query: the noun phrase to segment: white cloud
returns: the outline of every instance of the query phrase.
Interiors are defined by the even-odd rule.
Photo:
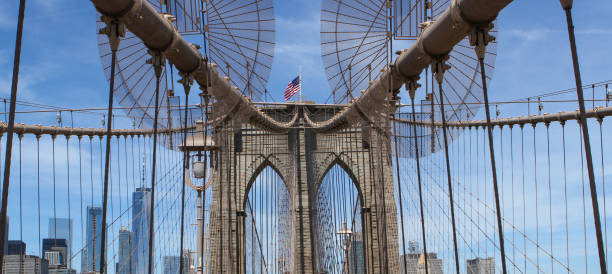
[[[544,41],[549,34],[554,32],[558,33],[559,32],[551,29],[543,28],[537,29],[511,29],[504,31],[502,35],[507,34],[511,39],[515,39],[522,40],[524,44],[537,41]]]
[[[0,29],[6,30],[14,28],[16,25],[16,23],[15,19],[12,15],[8,15],[10,14],[8,10],[14,8],[13,5],[3,5],[3,6],[0,10]]]
[[[53,71],[56,71],[57,66],[50,63],[41,62],[33,66],[21,66],[18,83],[18,96],[20,100],[36,101],[37,96],[36,86],[48,80]],[[0,95],[6,98],[9,97],[12,80],[12,69],[0,75]]]

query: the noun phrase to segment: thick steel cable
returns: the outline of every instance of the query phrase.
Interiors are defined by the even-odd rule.
[[[203,253],[204,245],[205,228],[204,225],[205,217],[206,195],[206,190],[204,186],[202,191],[198,191],[198,198],[202,197],[201,198],[202,208],[201,212],[202,226],[199,237],[199,241],[201,245],[200,262],[200,267],[203,274],[204,270],[204,251]],[[209,96],[206,90],[203,90],[202,97],[204,97],[205,104],[204,107],[204,121],[203,126],[204,144],[206,144],[208,140],[208,127],[207,129],[208,118]],[[206,180],[207,176],[208,166],[207,168],[208,155],[207,151],[204,151],[204,169],[203,180]],[[204,182],[203,186],[207,185],[205,181]],[[187,117],[184,118],[187,119]]]
[[[231,221],[232,223],[232,200],[231,196],[232,188],[231,182],[232,170],[228,167],[226,174],[227,182],[226,180],[227,188],[227,214],[228,212],[227,221],[227,234],[229,239],[228,244],[228,251],[229,263],[228,267],[229,272],[233,272],[233,263],[234,255],[232,251],[232,241],[233,237],[232,228]],[[231,149],[229,145],[229,137],[232,136],[233,138],[233,131],[228,131],[226,134],[226,142],[228,142],[227,146],[226,155],[228,164],[231,166],[234,164],[231,158]],[[222,204],[220,209],[222,210]],[[221,269],[223,272],[223,267]]]
[[[397,137],[398,134],[395,120],[393,121],[394,137],[395,156],[396,168],[396,173],[397,179],[398,191],[400,210],[400,216],[402,235],[402,247],[404,256],[403,263],[404,269],[404,273],[407,273],[407,265],[405,256],[406,252],[406,248],[405,247],[406,243],[405,238],[404,219],[403,208],[402,194],[401,185],[401,179],[399,165],[399,159],[398,154],[399,154],[397,142],[398,142]],[[427,264],[426,267],[427,270]]]
[[[536,241],[536,256],[536,265],[540,265],[540,260],[539,249],[540,245],[539,238],[539,205],[538,201],[539,201],[537,173],[538,168],[537,165],[537,155],[536,132],[536,123],[532,124],[533,133],[532,138],[533,136],[533,172],[534,178],[533,178],[535,194],[534,200],[535,204],[535,209]]]
[[[553,251],[553,231],[552,208],[552,200],[551,171],[550,148],[550,135],[549,128],[550,124],[547,122],[546,127],[547,150],[547,157],[548,182],[549,214],[549,223],[550,225],[549,230],[550,242],[551,264],[551,273],[554,273]],[[503,163],[502,166],[503,168]]]
[[[54,220],[57,220],[57,216],[56,197],[56,178],[55,157],[55,140],[56,136],[52,134],[52,187],[53,191],[52,192],[53,214],[54,224],[53,231],[54,229],[53,238],[57,239],[57,222]],[[43,251],[43,257],[44,255],[44,249]],[[47,233],[50,234],[52,233]],[[55,240],[54,241],[55,244]]]
[[[148,255],[148,272],[149,274],[153,273],[153,241],[154,225],[155,194],[156,167],[157,155],[157,142],[159,107],[159,88],[160,84],[162,56],[158,51],[153,54],[152,64],[156,67],[155,72],[156,79],[155,100],[155,105],[153,127],[153,144],[151,174],[151,193],[150,210],[149,237],[149,241],[148,246],[149,250]]]
[[[71,212],[70,189],[70,162],[69,145],[69,141],[70,137],[65,135],[66,139],[66,151],[67,181],[67,201],[68,207],[69,231],[69,235],[70,241],[72,238],[72,223]],[[68,256],[70,261],[68,263],[68,269],[72,269],[72,248],[73,244],[71,242],[69,245],[68,251],[69,255]],[[20,146],[21,144],[21,136],[23,136],[24,135],[20,135],[19,139],[20,141]],[[20,149],[20,157],[21,155],[21,147]]]
[[[586,211],[585,191],[584,170],[584,150],[582,149],[583,145],[583,139],[579,138],[580,140],[580,164],[581,168],[580,169],[581,173],[580,177],[582,194],[581,192],[582,204],[582,209],[583,233],[584,259],[585,273],[588,273],[588,261],[587,236]],[[578,135],[582,135],[582,128],[578,127],[579,132]]]
[[[605,173],[604,156],[603,135],[602,130],[602,126],[603,118],[598,118],[599,128],[600,145],[601,165],[602,191],[604,195],[603,200],[604,216],[606,216],[607,212],[606,213],[605,183]],[[606,256],[607,254],[608,256],[608,243],[607,239],[608,239],[607,219],[605,217],[604,219],[604,242],[606,243],[605,250]],[[606,264],[606,269],[608,269],[607,265]],[[608,260],[607,256],[606,257]]]
[[[109,170],[110,161],[112,121],[113,115],[114,83],[116,65],[117,51],[117,47],[112,46],[112,53],[111,68],[109,88],[108,110],[107,115],[106,145],[105,164],[104,168],[103,195],[103,207],[101,237],[102,246],[101,244],[100,265],[100,273],[105,273],[104,269],[106,266],[105,262],[106,250],[106,232],[107,228],[106,225],[107,212],[108,192]],[[109,24],[109,27],[114,28],[118,28],[117,21]],[[118,39],[118,37],[111,37],[109,32],[109,40]]]
[[[520,124],[521,140],[521,170],[522,192],[522,202],[523,214],[522,219],[523,231],[527,231],[526,224],[526,206],[525,175],[525,166],[524,143],[524,126]],[[527,237],[526,234],[523,234],[523,251],[522,251],[524,259],[523,266],[523,273],[526,273],[527,263],[526,250],[527,246],[526,241]]]
[[[455,218],[453,195],[451,178],[450,163],[448,149],[448,142],[446,121],[444,107],[444,96],[442,88],[442,77],[439,77],[438,83],[438,87],[440,96],[440,105],[442,124],[444,147],[446,166],[447,179],[448,183],[450,204],[451,214],[451,219],[453,234],[453,241],[454,253],[455,261],[456,273],[460,273],[459,260],[457,245],[457,240]],[[444,73],[439,71],[435,73]]]
[[[7,235],[6,227],[7,221],[7,215],[8,199],[10,180],[10,173],[13,137],[13,130],[15,122],[15,113],[18,81],[20,62],[23,27],[25,8],[25,0],[20,0],[19,12],[17,29],[15,51],[13,65],[13,71],[11,89],[11,99],[10,104],[7,137],[5,156],[5,161],[2,190],[2,205],[0,211],[0,247],[4,247],[5,243],[5,239]],[[4,249],[0,248],[0,263],[3,262],[4,254]],[[4,269],[0,268],[0,274],[2,274],[3,270]]]
[[[227,129],[227,122],[224,122],[221,129],[217,131],[220,136],[221,134],[221,145],[222,149],[219,150],[216,154],[216,166],[218,175],[217,183],[219,188],[218,193],[218,205],[216,215],[218,229],[217,236],[218,234],[217,249],[218,255],[215,261],[217,267],[217,271],[223,272],[223,245],[224,239],[223,234],[223,207],[222,209],[223,201],[223,182],[222,184],[223,173],[225,166],[221,167],[220,164],[223,164],[223,158],[224,154],[223,149],[227,149],[227,135],[224,131],[224,129]],[[211,206],[211,218],[212,216],[212,204]],[[213,196],[213,203],[216,197]],[[213,194],[215,194],[214,189],[213,190]]]
[[[185,200],[185,194],[186,176],[185,172],[188,168],[188,158],[189,152],[185,151],[183,155],[182,183],[181,198],[181,209],[180,246],[180,267],[179,274],[183,274],[183,268],[184,262],[183,258],[184,254],[183,248],[184,244],[184,222]],[[192,85],[188,82],[184,82],[185,100],[184,122],[183,135],[183,144],[186,145],[187,143],[187,135],[188,113],[189,92]]]
[[[489,150],[494,191],[496,207],[496,213],[498,230],[498,234],[500,245],[500,252],[502,264],[502,273],[507,273],[506,259],[505,252],[502,221],[500,205],[499,189],[497,177],[497,172],[495,160],[495,156],[494,149],[492,128],[491,121],[490,108],[489,103],[485,69],[484,56],[481,57],[483,58],[479,58],[481,73],[483,96],[485,106],[485,110],[487,125],[487,130],[489,146]]]
[[[18,135],[19,139],[19,215],[20,241],[23,242],[23,207],[22,184],[22,141],[23,135]],[[26,251],[20,248],[19,255],[20,255],[20,259],[19,274],[23,273],[23,264],[25,252]]]
[[[563,167],[564,189],[564,196],[565,218],[565,224],[566,252],[567,264],[568,268],[570,268],[569,245],[568,212],[567,185],[567,176],[566,153],[566,149],[565,126],[565,122],[561,122],[562,132],[562,137],[563,159]]]
[[[582,129],[583,144],[584,146],[589,179],[589,183],[594,219],[594,223],[596,234],[600,269],[601,273],[607,273],[606,261],[602,234],[601,223],[597,193],[589,135],[587,121],[585,117],[585,105],[583,95],[582,83],[577,51],[572,15],[571,10],[573,1],[561,0],[561,3],[565,12],[570,43],[576,86],[576,90],[578,99],[580,118],[580,125]]]
[[[423,207],[422,182],[421,177],[420,160],[418,138],[416,124],[412,125],[413,129],[414,139],[415,155],[417,174],[418,185],[419,195],[420,215],[423,243],[423,251],[426,255],[424,256],[425,270],[427,274],[429,271],[427,251],[426,236],[425,224]],[[414,121],[416,121],[416,117],[414,101],[414,96],[411,95],[412,119]],[[406,254],[404,254],[404,266],[406,267],[405,260],[406,262]]]
[[[228,243],[229,271],[230,273],[234,271],[234,256],[232,242],[233,235],[232,230],[232,186],[232,171],[228,166],[227,175],[227,227],[229,242]],[[227,150],[227,159],[230,165],[231,166],[235,166],[235,162],[232,162],[231,153],[230,149]],[[229,136],[232,136],[232,141],[234,141],[233,136],[233,131],[229,131],[227,134],[228,149],[229,147]],[[223,268],[220,269],[223,270]]]

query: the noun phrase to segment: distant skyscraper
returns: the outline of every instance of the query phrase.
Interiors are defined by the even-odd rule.
[[[349,273],[360,274],[366,274],[365,261],[365,252],[363,240],[363,236],[362,232],[358,231],[353,234],[352,238],[348,252]]]
[[[467,269],[467,274],[495,274],[495,262],[494,258],[490,257],[488,258],[477,258],[469,260],[466,261]]]
[[[148,265],[149,247],[148,249],[149,235],[149,228],[151,209],[150,211],[151,192],[150,188],[141,187],[136,189],[133,193],[132,202],[133,202],[132,213],[132,273],[147,273]]]
[[[72,269],[62,268],[64,269],[49,269],[49,274],[76,274],[76,270]]]
[[[132,232],[126,228],[122,227],[119,232],[119,243],[118,258],[118,262],[116,266],[116,273],[121,274],[130,274],[132,269],[132,258],[131,254],[132,248]]]
[[[30,255],[21,256],[19,255],[7,255],[2,259],[4,260],[2,268],[4,273],[16,273],[29,274],[49,274],[48,270],[47,261],[40,258],[36,256]]]
[[[67,243],[66,239],[43,239],[43,256],[48,262],[49,267],[57,268],[66,267],[67,263]]]
[[[4,242],[4,254],[7,254],[8,252],[8,245],[9,227],[9,216],[7,216],[6,219],[5,229]]]
[[[83,252],[81,256],[81,272],[100,272],[100,256],[102,243],[101,242],[101,235],[103,223],[102,220],[102,207],[93,207],[87,206],[87,217],[86,240],[86,245],[83,249]]]
[[[18,240],[12,240],[8,241],[8,252],[5,254],[10,255],[25,255],[26,251],[26,243],[22,241]]]
[[[163,273],[168,274],[179,274],[180,272],[180,257],[178,256],[165,256],[164,259],[164,269]]]
[[[418,253],[420,252],[419,243],[416,241],[409,241],[408,246],[408,253],[412,253],[413,254]]]
[[[180,256],[164,256],[164,269],[163,274],[180,274]],[[183,257],[183,274],[190,274],[195,273],[195,266],[192,270],[193,260],[192,258],[193,252],[185,249]]]
[[[405,255],[400,258],[400,265],[401,273],[420,274],[427,274],[425,273],[434,274],[444,274],[442,260],[438,258],[436,253],[428,253],[427,260],[429,270],[430,271],[426,272],[425,262],[425,258],[424,253],[410,253]],[[404,273],[404,258],[406,261],[406,265],[407,269]]]
[[[72,228],[72,224],[71,219],[65,218],[49,218],[49,229],[48,238],[61,239],[66,239],[67,250],[66,257],[68,261],[67,263],[70,267],[70,259],[72,256],[72,245],[71,247],[73,233]]]

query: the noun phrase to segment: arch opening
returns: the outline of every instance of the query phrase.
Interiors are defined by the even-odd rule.
[[[345,166],[341,162],[337,162],[332,165],[323,178],[317,192],[316,199],[316,247],[319,273],[365,273],[366,269],[365,260],[365,252],[364,229],[361,212],[362,200],[354,176],[346,170]]]
[[[288,189],[278,172],[270,165],[266,165],[258,174],[251,184],[244,202],[245,218],[244,224],[245,262],[245,273],[288,273],[292,270],[291,249],[292,229],[291,200]]]

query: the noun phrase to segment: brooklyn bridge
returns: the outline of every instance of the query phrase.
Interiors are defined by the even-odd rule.
[[[606,42],[612,26],[596,15],[587,17],[604,28],[582,31],[582,8],[608,17],[610,4],[578,3],[568,0],[521,4],[529,1],[491,0],[335,0],[282,2],[269,0],[95,0],[74,4],[96,14],[95,33],[84,33],[69,3],[22,0],[0,6],[0,28],[3,38],[0,65],[8,69],[1,77],[0,166],[3,170],[0,221],[0,273],[432,273],[608,273],[607,185],[611,179],[610,154],[611,81],[589,75],[596,70],[605,77],[608,70],[588,55]],[[559,37],[547,49],[558,63],[542,64],[509,51],[501,38],[529,17],[556,24]],[[295,17],[310,5],[321,5],[316,14],[321,67],[313,66],[312,58],[287,58],[301,48],[282,46],[275,41],[307,35],[285,18]],[[46,67],[38,60],[34,76],[26,64],[55,43],[73,43],[77,37],[97,42],[97,53],[51,51],[63,61]],[[35,79],[70,68],[72,81],[49,85],[47,90],[33,91]],[[545,89],[531,87],[523,75],[542,77],[560,69],[570,74],[552,76]],[[82,77],[92,59],[103,69],[91,73],[102,79],[102,86]],[[504,24],[504,13],[514,10],[525,17]],[[72,84],[103,91],[101,96],[74,90]],[[72,25],[46,24],[52,17],[68,17]],[[330,87],[308,80],[316,69]],[[282,62],[306,65],[293,73],[286,72]],[[596,59],[609,64],[609,45]],[[289,36],[276,30],[280,28],[295,28]],[[497,92],[517,87],[516,95]],[[47,31],[62,39],[45,40]],[[41,44],[27,46],[39,34]]]

